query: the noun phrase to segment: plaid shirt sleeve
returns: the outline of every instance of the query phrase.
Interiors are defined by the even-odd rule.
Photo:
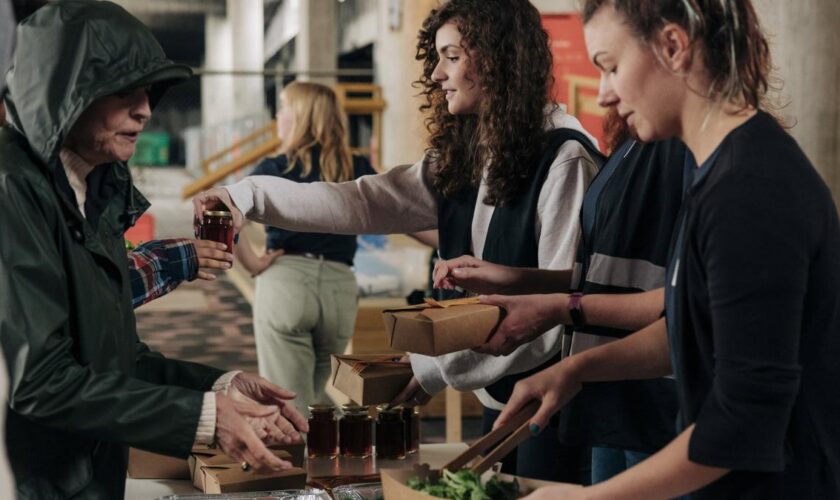
[[[133,307],[136,308],[166,294],[174,289],[184,280],[191,281],[196,278],[198,271],[198,260],[195,247],[190,239],[165,239],[151,241],[138,246],[129,253],[129,273],[131,285]]]

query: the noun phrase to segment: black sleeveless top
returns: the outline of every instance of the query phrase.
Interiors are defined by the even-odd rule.
[[[572,129],[560,128],[547,132],[542,153],[526,190],[520,197],[504,206],[495,207],[489,226],[482,256],[487,262],[516,267],[538,267],[538,244],[535,224],[540,193],[545,180],[560,148],[568,140],[575,140],[583,146],[593,158],[604,158],[584,134]],[[473,216],[478,198],[478,188],[472,188],[451,199],[439,195],[438,208],[439,252],[442,259],[450,259],[472,253],[471,233]],[[506,376],[485,388],[490,396],[502,403],[507,402],[517,381],[527,377],[559,361],[561,352],[539,366],[526,372]]]

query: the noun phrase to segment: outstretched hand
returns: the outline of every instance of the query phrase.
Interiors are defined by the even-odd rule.
[[[297,431],[308,432],[308,426],[307,419],[289,402],[297,395],[293,392],[282,388],[257,375],[243,372],[236,375],[231,382],[229,393],[232,398],[242,400],[241,396],[260,404],[276,406],[282,416],[292,424]]]
[[[535,339],[561,322],[560,316],[561,304],[554,293],[550,295],[525,295],[513,296],[493,295],[480,297],[482,303],[497,306],[504,310],[504,316],[495,330],[484,344],[475,348],[476,352],[498,356],[510,354],[519,346]]]
[[[202,192],[193,198],[194,218],[199,221],[203,219],[203,211],[217,208],[220,204],[226,207],[232,214],[234,229],[236,233],[240,232],[244,223],[244,217],[241,211],[234,204],[227,190],[223,188],[213,188]]]
[[[211,271],[218,270],[226,270],[232,267],[233,258],[232,249],[227,249],[225,244],[209,240],[191,240],[195,248],[199,266],[197,277],[200,279],[211,281],[216,279],[216,275]]]
[[[503,293],[512,286],[516,278],[515,268],[492,263],[467,255],[451,259],[437,261],[433,273],[433,288],[450,289],[460,288],[477,293]]]
[[[581,384],[569,360],[573,358],[567,358],[538,373],[516,383],[512,394],[504,408],[494,424],[494,429],[503,425],[529,403],[534,400],[540,401],[540,406],[531,421],[531,432],[536,435],[547,425],[551,417],[571,400],[581,390]]]
[[[216,394],[216,417],[215,440],[223,452],[238,462],[246,463],[252,468],[258,472],[264,473],[291,468],[293,464],[279,458],[269,450],[247,419],[269,418],[278,412],[279,408],[244,402],[238,402],[222,394]]]

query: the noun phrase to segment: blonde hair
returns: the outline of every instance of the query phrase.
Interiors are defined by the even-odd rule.
[[[282,90],[294,118],[294,122],[289,137],[283,139],[282,152],[288,156],[288,167],[286,172],[292,171],[299,160],[303,164],[302,175],[309,176],[312,170],[311,152],[314,147],[320,146],[320,178],[325,181],[340,182],[352,180],[354,175],[351,155],[347,137],[346,117],[340,106],[335,92],[327,86],[309,82],[292,82]]]

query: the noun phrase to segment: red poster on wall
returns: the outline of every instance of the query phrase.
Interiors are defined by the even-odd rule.
[[[599,145],[603,150],[602,118],[605,110],[597,104],[599,73],[589,60],[584,41],[582,23],[578,14],[542,15],[542,21],[551,41],[551,48],[554,60],[553,75],[555,79],[553,91],[554,98],[559,102],[566,104],[568,112],[578,118],[586,129],[599,140]]]

